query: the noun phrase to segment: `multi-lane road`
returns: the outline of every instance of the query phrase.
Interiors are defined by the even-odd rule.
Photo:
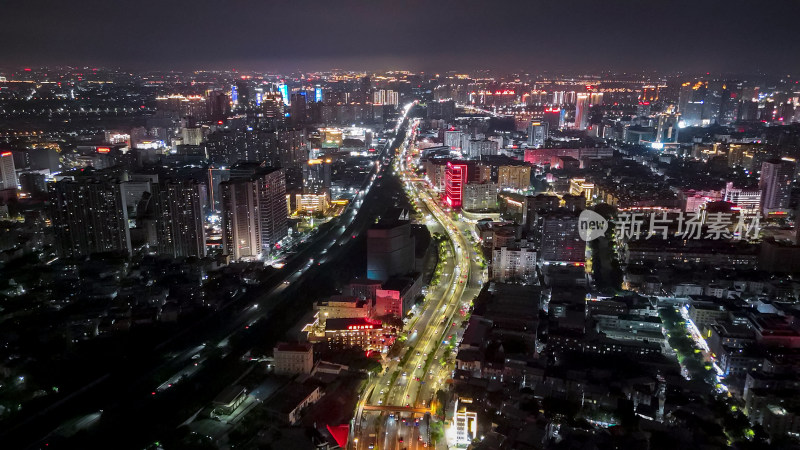
[[[440,233],[447,237],[447,251],[440,283],[431,289],[418,311],[407,323],[404,332],[404,347],[399,357],[385,362],[383,373],[369,382],[357,406],[350,448],[357,449],[414,449],[434,446],[423,422],[437,391],[444,388],[453,368],[445,354],[449,346],[460,341],[463,333],[462,316],[479,291],[485,276],[478,262],[478,258],[465,236],[470,233],[469,224],[454,220],[451,212],[443,208],[437,195],[429,189],[424,181],[416,178],[406,164],[407,151],[413,143],[416,126],[410,126],[408,136],[400,150],[396,165],[409,194],[420,209],[431,232]]]

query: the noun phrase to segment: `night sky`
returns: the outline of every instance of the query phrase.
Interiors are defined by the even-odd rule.
[[[764,72],[778,74],[800,71],[800,0],[608,0],[428,1],[338,0],[316,1],[292,0],[193,0],[105,0],[99,1],[5,0],[0,3],[0,66],[35,66],[52,64],[93,65],[131,69],[195,69],[314,70],[334,68],[355,69],[470,70],[474,69],[579,71],[624,70]]]

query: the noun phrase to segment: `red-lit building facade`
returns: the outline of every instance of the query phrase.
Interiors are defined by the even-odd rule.
[[[463,197],[463,186],[468,182],[468,164],[456,161],[451,161],[447,163],[445,177],[445,201],[449,207],[456,209],[461,208]]]

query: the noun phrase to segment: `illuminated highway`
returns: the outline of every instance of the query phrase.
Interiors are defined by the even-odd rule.
[[[429,446],[427,433],[422,437],[418,421],[422,422],[425,410],[429,410],[437,390],[446,388],[445,384],[451,375],[454,354],[447,358],[445,354],[448,344],[459,342],[463,334],[462,315],[479,291],[484,275],[473,249],[464,236],[470,232],[468,223],[453,220],[450,212],[443,209],[436,195],[427,189],[423,181],[416,179],[406,166],[406,153],[413,142],[416,125],[409,127],[407,139],[399,150],[398,169],[412,199],[419,206],[431,233],[441,233],[448,238],[448,250],[441,279],[438,285],[431,288],[419,310],[407,324],[404,332],[406,337],[405,347],[399,356],[385,363],[382,374],[369,382],[357,407],[350,449],[415,449]],[[384,411],[366,408],[367,405],[383,407]]]

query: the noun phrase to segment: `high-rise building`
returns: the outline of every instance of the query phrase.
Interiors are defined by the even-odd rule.
[[[462,143],[462,154],[470,158],[479,158],[482,156],[497,155],[500,147],[496,141],[488,140],[483,140],[469,139],[464,146]]]
[[[578,229],[578,213],[554,211],[540,215],[542,224],[541,228],[540,257],[543,262],[558,263],[579,263],[585,261],[585,242],[580,237]]]
[[[696,81],[692,82],[686,82],[681,85],[678,103],[678,111],[681,115],[681,122],[688,126],[698,126],[711,124],[710,120],[704,120],[704,109],[707,109],[706,104],[708,88],[708,82],[704,81]]]
[[[264,93],[262,97],[261,107],[264,120],[268,126],[275,127],[284,124],[285,120],[283,100],[280,93],[274,92]]]
[[[359,82],[359,93],[360,101],[363,103],[369,102],[370,98],[371,100],[372,88],[371,77],[368,75],[361,78]]]
[[[234,260],[251,260],[265,257],[274,249],[276,244],[288,234],[285,175],[283,169],[272,169],[259,166],[246,165],[239,168],[235,167],[231,169],[231,179],[219,185],[222,191],[223,247],[225,254]]]
[[[11,189],[17,189],[18,183],[13,155],[11,151],[0,152],[0,190]]]
[[[563,127],[564,119],[564,110],[560,108],[555,107],[553,108],[545,108],[543,115],[542,121],[548,124],[548,133],[553,130],[557,130]]]
[[[589,94],[585,93],[577,93],[576,104],[575,120],[574,124],[575,128],[580,130],[584,130],[588,127],[589,113],[589,109],[590,103]]]
[[[50,200],[51,216],[60,255],[67,257],[75,257],[86,256],[93,253],[120,251],[130,254],[132,250],[127,211],[121,183],[115,180],[102,180],[88,178],[75,180],[67,179],[55,183],[52,187]]]
[[[523,207],[523,222],[526,230],[531,231],[538,230],[541,225],[540,220],[540,213],[549,212],[559,208],[560,204],[560,198],[555,195],[542,194],[526,196],[525,203]]]
[[[739,114],[739,102],[741,98],[739,87],[731,84],[722,85],[721,97],[720,102],[719,123],[726,126],[736,121]]]
[[[277,147],[277,155],[271,155],[270,160],[273,166],[281,167],[287,170],[294,169],[299,169],[308,159],[305,130],[301,128],[289,128],[287,129],[280,129],[276,131]]]
[[[209,211],[216,212],[221,211],[222,193],[220,186],[222,182],[229,180],[230,176],[230,168],[223,166],[218,166],[210,165],[208,169],[208,178],[207,182],[208,190],[208,202]]]
[[[198,146],[203,142],[204,137],[203,128],[196,126],[181,127],[181,136],[183,145],[187,145]]]
[[[295,125],[305,124],[307,120],[307,94],[304,90],[291,95],[290,115],[291,123]]]
[[[409,220],[387,219],[380,221],[369,229],[367,233],[367,275],[368,279],[385,281],[392,277],[405,275],[413,271],[415,266],[415,241]]]
[[[468,210],[486,210],[495,209],[497,205],[498,184],[494,183],[467,183],[463,185],[462,208]]]
[[[651,115],[651,103],[648,101],[640,101],[637,106],[637,109],[636,116],[641,117],[647,117]]]
[[[46,177],[45,173],[42,171],[30,171],[26,172],[20,173],[19,180],[21,191],[29,195],[43,194],[47,192]],[[2,184],[0,184],[1,189]]]
[[[203,258],[206,254],[206,243],[204,225],[204,206],[206,193],[204,185],[192,180],[178,181],[172,180],[161,184],[158,189],[158,219],[157,223],[158,237],[158,253],[176,258],[191,257]]]
[[[529,188],[531,184],[531,167],[527,165],[504,165],[497,168],[497,181],[499,189],[508,189],[525,190]]]
[[[399,97],[398,93],[392,90],[387,90],[382,89],[373,91],[373,104],[380,105],[386,105],[397,106],[399,102]]]
[[[261,244],[262,252],[266,253],[275,248],[276,244],[287,236],[288,230],[285,171],[281,169],[269,169],[258,177],[259,191],[259,210],[261,222]]]
[[[537,255],[535,250],[528,248],[511,248],[504,246],[499,248],[494,248],[492,254],[492,280],[503,283],[520,280],[529,281],[536,277]]]
[[[228,96],[222,91],[209,91],[207,101],[208,115],[209,119],[216,122],[225,119],[230,109],[230,102]]]
[[[380,105],[384,104],[386,100],[386,91],[384,90],[376,90],[373,94],[373,101],[372,99],[373,104]]]
[[[451,123],[455,117],[455,102],[452,100],[444,100],[446,101],[429,102],[427,105],[427,119],[440,119]]]
[[[288,85],[284,84],[286,83],[282,83],[278,85],[278,91],[281,95],[282,100],[285,106],[289,106],[290,104],[290,98]]]
[[[398,106],[399,102],[399,93],[395,91],[391,90],[387,90],[386,93],[386,99],[385,104],[387,105],[394,106]]]
[[[549,135],[549,123],[543,121],[535,120],[530,122],[527,128],[528,134],[528,145],[535,148],[540,148],[545,146],[545,142]]]
[[[244,81],[238,81],[234,86],[237,97],[233,104],[239,108],[248,108],[250,104],[254,99],[252,94],[251,89],[248,83]],[[232,98],[234,91],[232,88]]]
[[[303,167],[303,194],[322,194],[330,192],[331,182],[331,168],[332,164],[330,159],[311,159]]]
[[[444,144],[452,149],[461,149],[461,141],[464,134],[461,130],[446,130],[444,133]]]
[[[678,136],[678,114],[663,113],[658,115],[658,122],[656,138],[656,142],[665,143],[673,143],[677,142]]]
[[[449,207],[456,209],[461,208],[463,195],[463,185],[468,181],[468,167],[466,164],[459,162],[448,162],[446,167],[445,178],[445,200]]]
[[[644,102],[654,102],[659,100],[659,90],[665,86],[653,85],[645,85],[642,89],[642,94],[640,100]]]
[[[789,205],[791,190],[791,186],[796,168],[796,164],[795,160],[787,158],[781,159],[771,159],[762,163],[759,184],[759,188],[761,192],[761,205],[762,213],[766,215],[771,212],[786,211]]]

